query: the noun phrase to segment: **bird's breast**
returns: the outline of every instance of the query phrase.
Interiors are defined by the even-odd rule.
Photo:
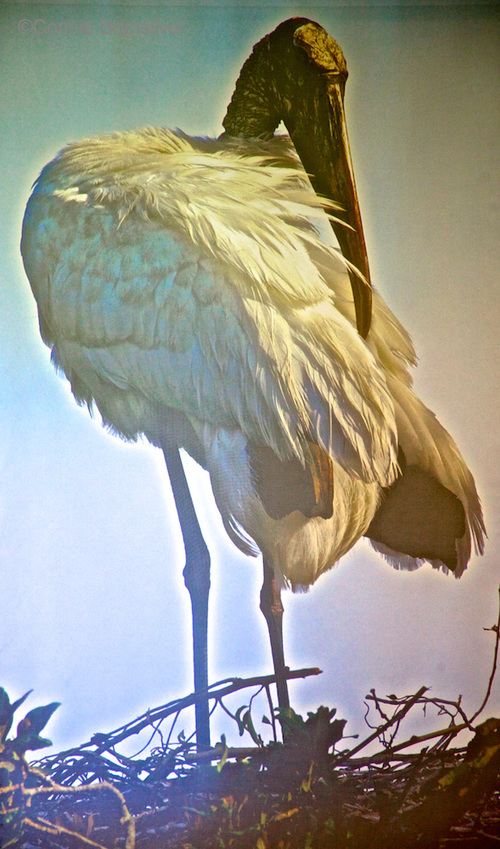
[[[282,585],[290,585],[295,589],[304,589],[313,584],[322,573],[332,567],[364,533],[374,516],[381,489],[376,483],[367,483],[347,472],[336,461],[330,461],[321,467],[318,460],[315,472],[302,468],[300,472],[295,465],[291,472],[278,461],[271,460],[268,467],[275,478],[273,495],[259,491],[259,477],[256,473],[255,460],[258,454],[241,433],[204,428],[205,451],[214,493],[226,530],[233,541],[244,553],[257,553],[253,541],[271,566]],[[319,515],[319,504],[311,478],[320,472],[331,476],[331,482],[323,485],[324,515]],[[270,461],[266,451],[260,455],[260,462]],[[326,510],[327,492],[331,498]],[[302,491],[305,482],[307,492]]]

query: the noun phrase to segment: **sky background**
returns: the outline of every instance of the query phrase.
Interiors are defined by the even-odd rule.
[[[124,445],[75,404],[66,381],[55,375],[38,331],[36,310],[18,253],[22,218],[31,185],[44,165],[66,142],[114,130],[161,124],[193,134],[218,135],[237,74],[254,43],[287,17],[304,14],[322,24],[341,45],[350,71],[346,99],[348,127],[373,280],[412,335],[421,361],[414,377],[418,393],[453,434],[473,472],[483,501],[490,540],[484,558],[474,558],[460,582],[426,567],[414,573],[396,573],[363,541],[305,595],[284,594],[287,659],[291,667],[320,666],[322,676],[292,684],[292,704],[302,713],[325,703],[349,720],[348,733],[363,732],[364,696],[374,686],[379,694],[412,692],[423,684],[445,699],[463,694],[463,707],[471,714],[483,698],[491,666],[494,636],[483,630],[496,622],[499,578],[499,427],[498,389],[500,11],[490,4],[288,4],[220,5],[4,3],[0,6],[0,86],[2,102],[0,272],[0,551],[0,682],[14,699],[33,687],[28,707],[57,700],[63,704],[46,730],[58,750],[85,741],[94,731],[106,731],[192,689],[190,606],[182,578],[183,553],[162,454],[146,444]],[[194,495],[213,557],[210,632],[210,680],[272,672],[267,636],[258,605],[261,564],[240,554],[225,537],[206,476],[189,463]],[[104,21],[170,25],[171,34],[111,36]],[[487,715],[500,713],[500,682],[496,683]],[[420,730],[445,723],[418,715]],[[64,35],[64,23],[79,23],[79,34]]]

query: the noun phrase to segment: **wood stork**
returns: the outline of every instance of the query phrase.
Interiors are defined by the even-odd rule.
[[[164,452],[186,547],[185,579],[193,605],[195,689],[207,687],[207,621],[210,564],[178,453],[182,447],[210,473],[213,492],[228,535],[244,553],[263,553],[265,574],[260,603],[268,623],[281,707],[288,706],[282,639],[280,588],[308,588],[364,535],[397,567],[413,569],[426,560],[460,577],[469,560],[472,540],[482,553],[484,526],[474,481],[451,437],[412,391],[409,370],[416,360],[409,336],[376,291],[372,290],[343,113],[346,66],[341,49],[320,26],[303,18],[288,20],[257,44],[242,70],[219,139],[195,138],[161,128],[116,133],[71,144],[43,169],[26,208],[21,245],[25,268],[38,305],[41,335],[52,351],[53,362],[68,378],[77,402],[99,409],[105,425],[129,441],[143,434]],[[208,705],[199,704],[196,713],[198,745],[209,745]],[[272,135],[282,119],[292,139]]]

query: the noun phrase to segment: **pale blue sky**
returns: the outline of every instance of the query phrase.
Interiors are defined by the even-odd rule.
[[[380,693],[404,693],[425,683],[447,699],[464,693],[464,706],[472,712],[486,686],[494,640],[482,629],[495,623],[499,576],[498,257],[500,16],[495,6],[341,5],[330,3],[319,7],[285,4],[202,6],[5,3],[0,9],[0,70],[3,123],[0,166],[2,170],[0,320],[3,349],[0,365],[0,560],[2,579],[0,630],[0,683],[15,697],[34,687],[30,705],[57,700],[63,704],[47,730],[59,749],[191,690],[190,610],[181,575],[183,560],[168,483],[159,452],[145,446],[127,446],[108,434],[73,402],[67,383],[54,373],[38,332],[36,310],[20,260],[19,241],[23,210],[37,172],[67,141],[112,130],[156,124],[217,136],[237,73],[255,42],[288,16],[305,14],[318,21],[340,42],[348,61],[347,114],[356,176],[374,281],[411,333],[421,359],[415,381],[420,395],[451,431],[475,474],[485,508],[490,540],[485,558],[473,560],[461,582],[425,567],[414,574],[396,573],[363,542],[305,596],[285,595],[288,657],[291,666],[318,665],[325,671],[319,678],[292,686],[297,709],[312,709],[321,703],[337,706],[351,733],[362,729],[363,697],[374,685]],[[260,565],[235,551],[225,537],[204,477],[196,474],[197,498],[213,553],[213,588],[211,602],[211,679],[269,672],[271,666],[264,623],[258,608]],[[172,25],[178,34],[107,34],[106,22]],[[500,710],[500,686],[496,687],[491,710]],[[64,34],[68,23],[78,24],[79,34]]]

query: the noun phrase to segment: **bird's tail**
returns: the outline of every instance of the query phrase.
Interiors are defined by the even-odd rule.
[[[367,532],[374,545],[397,568],[416,569],[422,561],[428,560],[436,567],[451,568],[457,578],[464,572],[470,557],[472,545],[477,553],[483,553],[485,530],[480,502],[473,477],[452,438],[436,417],[416,396],[411,388],[392,375],[387,375],[389,389],[394,401],[402,470],[400,478],[384,492],[379,510]]]

